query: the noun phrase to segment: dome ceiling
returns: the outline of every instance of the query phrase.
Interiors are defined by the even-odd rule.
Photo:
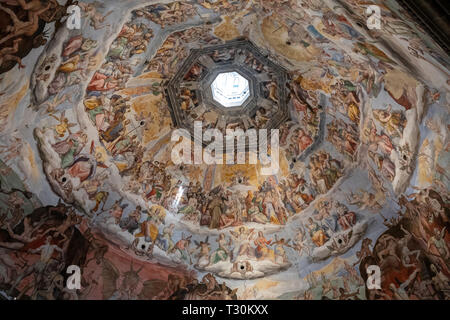
[[[193,137],[194,133],[194,121],[200,121],[203,131],[214,128],[225,134],[227,129],[237,130],[260,129],[270,129],[277,128],[288,119],[287,94],[287,86],[288,76],[284,68],[277,65],[262,55],[254,45],[247,40],[235,40],[218,45],[208,46],[201,49],[193,48],[188,56],[165,87],[170,110],[176,127],[188,129]],[[228,90],[228,85],[235,85],[237,79],[238,91],[231,96],[231,102],[222,90]],[[158,55],[153,58],[158,60]]]
[[[178,278],[192,285],[189,294],[195,297],[197,285],[217,282],[224,283],[222,291],[209,294],[234,299],[349,299],[398,299],[398,286],[420,274],[418,283],[406,293],[406,298],[448,298],[449,257],[448,210],[448,57],[395,1],[368,1],[381,10],[382,29],[368,29],[367,1],[302,0],[246,1],[114,1],[78,3],[83,16],[81,28],[72,30],[62,23],[52,24],[66,8],[50,0],[55,16],[37,14],[42,26],[51,25],[47,41],[41,28],[30,36],[9,29],[0,35],[0,233],[0,293],[10,298],[24,295],[36,298],[37,287],[24,290],[22,279],[11,270],[27,275],[13,256],[23,248],[37,248],[46,241],[60,248],[67,258],[63,265],[48,260],[49,269],[65,275],[67,265],[79,265],[91,289],[72,293],[83,299],[166,299],[187,293],[166,283]],[[245,161],[236,163],[234,155],[214,164],[201,158],[211,132],[245,131],[266,129],[270,142],[262,147],[259,134],[257,147],[246,141]],[[12,22],[11,11],[20,17],[29,10],[12,0],[0,6],[1,19]],[[367,285],[369,265],[381,269],[381,290],[373,291]],[[172,155],[186,139],[192,148],[184,155],[188,161],[179,164]],[[117,287],[114,281],[124,273],[136,280]],[[432,288],[434,292],[419,289],[420,283]],[[190,137],[173,135],[181,129]],[[70,294],[60,294],[57,299],[70,299]],[[32,255],[23,253],[23,259],[32,261]],[[12,55],[24,56],[20,64]],[[275,170],[264,162],[277,163]]]

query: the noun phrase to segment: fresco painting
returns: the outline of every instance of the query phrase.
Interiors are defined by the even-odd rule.
[[[395,1],[283,0],[112,1],[0,0],[0,299],[75,300],[121,299],[126,300],[326,299],[345,300],[445,300],[450,298],[449,169],[449,85],[448,56]],[[201,130],[216,129],[224,134],[229,129],[279,129],[279,170],[271,175],[261,174],[261,158],[254,164],[175,164],[170,155],[179,142],[170,138],[176,128],[192,128],[196,120],[203,124]],[[236,64],[254,87],[245,111],[225,110],[208,102],[203,84],[217,69]],[[382,29],[372,31],[366,27],[366,8],[371,4],[380,6],[383,19]],[[68,267],[75,265],[81,269],[81,289],[67,289]],[[67,8],[74,4],[80,8],[81,28],[67,28]],[[380,288],[368,288],[368,266],[380,267]]]

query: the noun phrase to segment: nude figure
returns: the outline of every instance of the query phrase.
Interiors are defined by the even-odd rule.
[[[18,38],[13,41],[13,46],[11,47],[7,47],[0,50],[0,66],[7,61],[15,61],[19,64],[19,68],[23,68],[25,67],[22,63],[22,61],[20,57],[13,55],[18,52],[19,46],[19,42],[22,41],[22,38]]]
[[[387,256],[391,256],[398,260],[400,262],[402,262],[400,258],[399,258],[396,253],[397,241],[399,240],[390,235],[384,235],[383,237],[379,239],[379,243],[384,247],[384,249],[379,251],[377,255],[380,260],[383,260],[385,255]]]
[[[72,212],[67,215],[67,217],[64,221],[60,226],[47,229],[45,233],[42,235],[44,236],[51,232],[54,232],[53,237],[55,237],[59,236],[63,237],[63,241],[69,240],[66,234],[66,231],[70,228],[80,223],[82,218],[78,216],[74,213],[76,212]]]
[[[34,5],[28,9],[24,9],[28,11],[28,21],[25,22],[18,19],[16,15],[11,9],[4,7],[0,4],[0,9],[8,14],[13,22],[13,26],[9,26],[5,29],[10,34],[0,40],[0,45],[7,41],[13,38],[24,35],[27,36],[31,36],[37,32],[39,25],[39,16],[50,8],[51,4],[50,2],[43,8],[39,1],[33,1],[29,4],[36,2],[41,5]]]
[[[114,11],[110,11],[104,15],[101,15],[93,4],[84,3],[79,1],[79,5],[84,12],[83,16],[81,17],[88,18],[90,21],[90,26],[91,26],[96,30],[98,30],[111,25],[109,24],[103,25],[101,24],[105,22],[107,16],[108,16]]]

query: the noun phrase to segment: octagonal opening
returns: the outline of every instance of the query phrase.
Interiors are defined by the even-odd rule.
[[[211,85],[213,99],[225,107],[237,107],[242,106],[247,99],[250,95],[250,90],[249,81],[237,72],[233,71],[234,72],[219,73]]]

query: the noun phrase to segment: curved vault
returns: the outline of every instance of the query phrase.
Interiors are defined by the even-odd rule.
[[[414,284],[406,294],[410,297],[445,299],[448,285],[439,280],[450,276],[448,265],[448,178],[445,173],[448,161],[448,58],[410,17],[399,11],[394,1],[371,1],[382,7],[383,28],[379,31],[366,29],[365,6],[358,1],[235,1],[151,3],[134,0],[86,4],[83,10],[105,16],[104,26],[94,15],[77,31],[60,27],[42,52],[31,53],[25,69],[14,68],[3,75],[0,87],[0,292],[8,286],[7,296],[19,296],[22,281],[11,270],[18,269],[12,253],[44,242],[44,231],[69,259],[65,263],[82,266],[86,279],[100,277],[104,284],[74,294],[87,298],[168,298],[172,295],[183,297],[182,291],[171,292],[166,283],[180,278],[194,286],[195,281],[225,281],[221,298],[345,298],[343,292],[367,299],[398,297],[390,288],[413,278]],[[280,172],[269,176],[261,175],[261,165],[174,165],[170,155],[178,141],[170,141],[173,128],[191,129],[194,120],[202,120],[208,128],[278,128],[280,132]],[[241,106],[225,107],[214,99],[210,84],[223,72],[237,72],[249,81],[249,95]],[[383,275],[381,292],[374,293],[366,287],[367,265],[379,265]],[[128,280],[116,287],[117,278],[126,274]],[[64,276],[64,265],[50,264]],[[38,229],[27,236],[28,223]],[[19,14],[23,9],[5,3]],[[433,288],[434,292],[425,292],[422,287]],[[69,298],[68,292],[56,298]]]
[[[167,97],[169,101],[169,106],[175,126],[189,130],[194,138],[194,121],[202,121],[203,132],[209,128],[215,128],[225,134],[227,129],[237,130],[262,129],[269,129],[279,128],[280,124],[286,121],[288,117],[288,109],[286,101],[287,91],[286,85],[288,76],[285,69],[273,62],[262,54],[259,49],[246,39],[240,39],[227,42],[222,44],[191,49],[187,57],[167,85]],[[241,103],[229,106],[225,106],[215,97],[214,90],[221,89],[214,87],[221,75],[236,73],[244,81],[242,85],[247,86],[248,90],[240,93]]]

